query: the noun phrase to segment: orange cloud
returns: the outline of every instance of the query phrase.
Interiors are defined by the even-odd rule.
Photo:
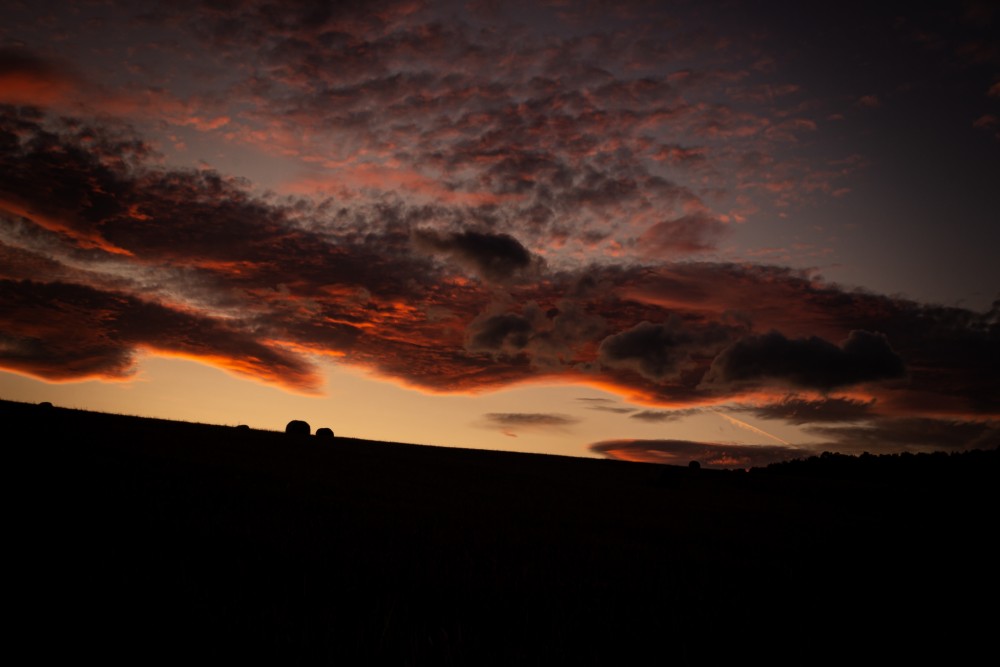
[[[0,103],[19,105],[47,106],[66,103],[72,99],[78,88],[78,78],[65,66],[41,57],[25,49],[4,47],[0,47]]]
[[[694,461],[711,468],[742,468],[761,467],[775,462],[805,457],[815,453],[812,449],[788,445],[742,445],[731,443],[698,442],[679,440],[653,440],[623,439],[590,444],[590,450],[610,458],[635,462],[681,465]]]
[[[0,188],[4,225],[0,230],[0,305],[6,321],[0,343],[0,366],[52,380],[90,377],[127,378],[139,349],[184,356],[296,391],[316,391],[322,385],[312,356],[326,355],[428,393],[474,393],[527,383],[570,383],[601,388],[643,405],[682,409],[714,405],[800,424],[853,424],[922,412],[985,417],[998,414],[996,313],[920,305],[906,299],[843,289],[802,271],[767,265],[650,260],[642,266],[620,261],[577,268],[544,263],[515,236],[489,227],[500,219],[484,218],[473,225],[461,217],[433,226],[447,208],[391,198],[361,205],[332,198],[321,202],[255,193],[245,182],[210,171],[156,167],[145,144],[131,136],[8,108],[0,111],[0,123],[21,138],[0,153]],[[573,200],[611,206],[634,185],[595,173],[582,176]]]
[[[51,214],[44,211],[47,202],[41,202],[37,204],[25,202],[15,195],[0,193],[0,213],[15,217],[28,219],[42,227],[51,231],[63,234],[74,241],[82,248],[96,248],[115,255],[131,256],[133,254],[127,250],[107,241],[98,231],[91,229],[86,229],[87,225],[78,219],[74,214],[66,212]]]
[[[32,74],[16,72],[0,72],[0,103],[19,105],[28,105],[47,106],[69,101],[76,88],[74,82],[68,78],[59,76],[40,77],[36,74]]]

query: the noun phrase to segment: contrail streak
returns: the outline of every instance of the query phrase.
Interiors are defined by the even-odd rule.
[[[735,426],[769,438],[782,444],[790,446],[791,443],[743,421],[718,411],[719,410],[712,410],[715,414],[729,422]]]

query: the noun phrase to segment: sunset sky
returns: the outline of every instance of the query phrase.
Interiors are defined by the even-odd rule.
[[[881,453],[997,447],[1000,441],[1000,9],[996,2],[494,2],[300,2],[241,0],[151,2],[7,0],[0,11],[0,398],[149,416],[281,430],[291,418],[334,429],[336,435],[452,446],[742,467],[824,451]]]

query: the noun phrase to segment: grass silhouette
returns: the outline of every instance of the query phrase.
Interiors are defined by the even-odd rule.
[[[995,606],[998,589],[992,536],[996,513],[997,452],[979,452],[974,465],[902,474],[817,474],[791,466],[753,473],[674,467],[663,484],[665,467],[612,461],[429,447],[341,438],[325,443],[275,432],[120,416],[0,401],[16,482],[12,603],[21,619],[13,629],[39,659],[94,655],[110,663],[203,660],[416,665],[664,664],[703,665],[752,658],[799,664],[938,658],[961,664],[991,645],[996,620],[974,612],[974,605]]]

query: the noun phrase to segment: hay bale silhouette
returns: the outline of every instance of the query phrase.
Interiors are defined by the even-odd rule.
[[[247,425],[245,424],[241,424],[236,426],[236,430],[243,431],[249,431],[250,429],[251,428]]]
[[[688,467],[689,471],[693,472],[697,472],[701,469],[701,465],[697,460],[693,460],[689,462]]]
[[[307,422],[300,420],[292,420],[285,426],[285,433],[290,435],[299,436],[307,436],[311,434],[311,427]]]
[[[316,430],[315,437],[322,439],[334,439],[334,433],[331,428],[325,427],[321,427]]]
[[[38,404],[38,408],[45,410],[51,409],[54,407],[52,403],[48,401],[43,401]]]

